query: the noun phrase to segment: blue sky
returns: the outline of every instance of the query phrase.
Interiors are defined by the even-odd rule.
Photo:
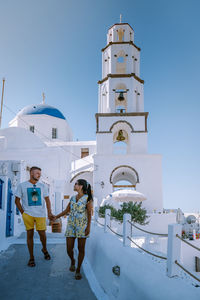
[[[59,108],[66,117],[74,132],[74,139],[85,140],[95,139],[95,113],[97,112],[98,90],[97,80],[101,79],[101,50],[106,44],[106,34],[109,27],[120,20],[118,15],[122,14],[122,22],[128,22],[135,30],[135,44],[141,48],[141,78],[145,80],[144,90],[145,100],[145,111],[149,111],[148,126],[149,133],[148,144],[150,153],[161,153],[163,157],[163,192],[165,208],[175,208],[180,207],[185,211],[200,211],[199,180],[200,153],[199,124],[200,99],[199,94],[200,78],[199,74],[200,66],[200,20],[199,16],[200,4],[199,0],[136,0],[132,1],[104,0],[100,1],[94,0],[75,1],[63,0],[28,0],[8,1],[0,0],[0,35],[1,39],[0,56],[0,79],[5,77],[5,104],[16,113],[24,106],[42,101],[42,92],[46,93],[46,102]],[[7,127],[14,114],[4,108],[2,127]]]

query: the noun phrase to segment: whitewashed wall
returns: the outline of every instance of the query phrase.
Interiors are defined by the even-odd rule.
[[[152,212],[153,208],[161,211],[163,210],[162,189],[162,170],[161,155],[146,154],[148,155],[124,155],[111,155],[113,156],[105,155],[94,155],[94,164],[97,165],[97,170],[94,169],[94,189],[95,195],[98,199],[100,205],[102,199],[112,192],[112,184],[109,182],[111,173],[115,168],[121,165],[127,165],[133,167],[138,173],[140,182],[136,186],[136,190],[144,194],[148,198],[144,202],[144,206],[148,211]],[[105,182],[104,188],[101,187],[101,181]]]
[[[160,264],[152,260],[152,257],[147,254],[142,253],[136,249],[128,247],[124,247],[121,241],[114,235],[109,233],[104,233],[103,229],[98,226],[92,226],[91,235],[86,244],[86,256],[94,275],[102,288],[107,294],[109,299],[130,300],[130,299],[145,300],[165,300],[172,299],[170,300],[187,299],[198,300],[200,296],[200,291],[191,285],[187,284],[181,279],[175,279],[167,277],[165,269],[161,268]],[[113,275],[112,268],[116,265],[120,267],[120,276]],[[90,283],[92,286],[92,281]]]

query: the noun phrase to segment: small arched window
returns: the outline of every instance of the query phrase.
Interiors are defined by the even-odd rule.
[[[118,34],[117,39],[119,42],[123,42],[124,40],[124,32],[126,31],[121,28],[120,27],[117,31],[117,36]]]
[[[126,72],[126,60],[127,60],[125,52],[123,50],[119,52],[118,53],[116,56],[117,57],[116,62],[116,73],[119,74],[125,74]]]
[[[57,128],[52,128],[52,139],[57,139]]]
[[[120,63],[124,63],[124,57],[123,56],[119,56],[117,59],[117,62]]]

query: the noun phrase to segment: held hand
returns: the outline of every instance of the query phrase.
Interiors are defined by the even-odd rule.
[[[55,217],[50,211],[48,214],[48,219],[52,221],[53,221]]]
[[[85,236],[88,236],[90,233],[90,227],[87,226],[85,230]]]
[[[54,221],[58,218],[54,215],[53,215],[51,221],[56,222]]]

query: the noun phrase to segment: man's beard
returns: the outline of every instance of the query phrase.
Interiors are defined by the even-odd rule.
[[[40,179],[33,177],[34,180],[37,181]]]

